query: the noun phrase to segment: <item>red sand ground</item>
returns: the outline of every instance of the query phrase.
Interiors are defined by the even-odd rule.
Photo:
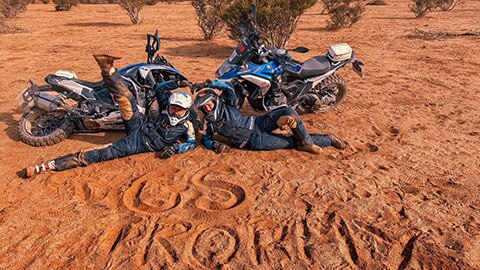
[[[322,6],[316,5],[303,16],[290,43],[291,47],[302,45],[310,47],[311,53],[296,56],[302,60],[325,52],[330,44],[348,42],[365,62],[366,77],[361,79],[348,69],[341,72],[350,86],[347,99],[339,108],[327,113],[304,116],[308,129],[317,133],[334,133],[348,140],[350,147],[342,153],[328,148],[319,157],[292,150],[258,152],[237,150],[219,155],[202,148],[164,161],[155,158],[153,152],[58,173],[47,173],[29,181],[20,180],[14,173],[27,165],[114,141],[122,136],[121,132],[77,135],[55,146],[35,148],[18,141],[17,122],[21,115],[14,97],[28,85],[28,78],[41,83],[45,75],[61,68],[75,70],[83,80],[100,80],[99,71],[91,54],[94,48],[111,46],[121,48],[126,52],[119,65],[145,60],[144,48],[145,34],[158,28],[162,37],[162,51],[192,82],[212,78],[215,70],[229,54],[233,44],[224,33],[211,43],[201,41],[202,35],[196,24],[193,8],[188,3],[154,6],[143,9],[144,25],[132,26],[123,11],[116,5],[81,5],[70,12],[55,13],[52,5],[33,5],[11,22],[25,31],[0,36],[0,165],[2,176],[0,184],[0,269],[102,269],[197,269],[202,268],[253,269],[480,269],[479,165],[480,135],[480,36],[432,34],[439,33],[459,34],[480,32],[480,2],[469,0],[464,7],[448,12],[435,12],[426,18],[416,19],[408,9],[409,1],[389,1],[388,6],[367,6],[364,18],[352,28],[333,32],[325,31],[327,17],[321,14]],[[422,35],[417,29],[433,35]]]

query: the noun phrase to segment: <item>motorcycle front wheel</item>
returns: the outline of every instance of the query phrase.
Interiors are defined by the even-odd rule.
[[[73,125],[64,112],[48,112],[41,109],[35,108],[30,111],[25,113],[20,120],[18,127],[21,140],[27,144],[34,146],[47,146],[56,144],[64,140],[73,133]]]

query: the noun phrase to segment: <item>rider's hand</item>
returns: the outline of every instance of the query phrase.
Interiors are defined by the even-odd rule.
[[[230,147],[225,144],[218,142],[214,142],[212,148],[216,153],[226,153],[230,152]]]
[[[178,86],[181,87],[186,87],[190,85],[190,82],[186,80],[182,80],[178,81]]]
[[[174,146],[168,146],[166,147],[161,151],[160,156],[162,159],[166,159],[170,157],[174,154],[175,154],[176,150]]]
[[[191,89],[192,93],[197,92],[204,88],[209,87],[211,83],[211,80],[206,80],[205,82],[199,83],[195,83],[191,85]]]

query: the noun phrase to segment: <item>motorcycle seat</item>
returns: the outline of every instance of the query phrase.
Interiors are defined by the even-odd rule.
[[[80,84],[81,84],[90,88],[96,88],[102,86],[104,83],[104,81],[92,82],[76,79],[74,79],[72,80]]]
[[[308,60],[302,64],[302,67],[299,74],[299,77],[303,79],[310,78],[317,76],[319,76],[326,73],[331,70],[331,65],[329,60],[327,57],[323,56],[317,56]]]

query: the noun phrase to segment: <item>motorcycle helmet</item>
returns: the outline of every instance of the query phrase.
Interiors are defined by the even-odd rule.
[[[170,124],[174,126],[186,119],[189,115],[189,109],[192,104],[192,99],[188,93],[184,91],[179,91],[172,94],[169,98],[167,109],[167,114]],[[177,111],[180,109],[184,109],[186,111],[182,115],[178,115]]]
[[[212,89],[204,89],[200,91],[199,91],[195,98],[194,107],[199,110],[204,114],[206,119],[212,121],[216,121],[219,119],[221,112],[221,104],[220,99],[217,93]],[[210,102],[213,103],[214,108],[209,111],[205,110],[205,106],[209,104]]]

